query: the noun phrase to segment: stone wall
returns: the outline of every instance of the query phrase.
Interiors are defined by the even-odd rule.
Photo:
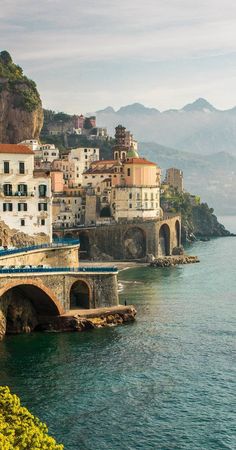
[[[34,250],[30,252],[24,252],[0,257],[0,265],[7,266],[14,265],[18,266],[23,265],[46,265],[52,267],[79,267],[79,245],[77,246],[72,246],[57,248],[50,248],[44,249]]]
[[[11,246],[20,247],[30,245],[38,245],[42,244],[47,243],[49,242],[49,238],[46,234],[42,233],[37,234],[33,237],[26,234],[17,230],[9,228],[4,221],[0,221],[0,246]]]
[[[110,259],[119,260],[132,260],[145,258],[149,255],[156,257],[166,255],[171,255],[174,248],[181,245],[180,239],[181,231],[181,220],[179,216],[169,217],[163,220],[158,220],[111,224],[106,226],[70,230],[69,233],[75,237],[81,236],[81,251],[82,249],[82,242],[87,242],[86,249],[88,257],[95,260],[106,260]],[[56,233],[60,236],[60,231]]]
[[[117,275],[114,273],[105,273],[101,274],[91,273],[78,274],[74,273],[68,274],[55,274],[35,276],[29,273],[20,275],[0,275],[0,339],[6,332],[7,322],[11,332],[25,332],[30,331],[40,324],[43,318],[49,316],[57,316],[63,314],[71,309],[71,292],[76,285],[81,284],[87,287],[88,293],[89,308],[117,306],[119,302],[117,284]]]

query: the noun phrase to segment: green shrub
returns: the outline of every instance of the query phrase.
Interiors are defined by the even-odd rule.
[[[63,445],[57,444],[54,438],[49,436],[47,426],[41,422],[38,418],[32,415],[26,408],[21,406],[19,397],[11,393],[9,388],[5,386],[0,386],[0,449],[5,450],[24,450],[22,449],[31,450],[63,450]]]

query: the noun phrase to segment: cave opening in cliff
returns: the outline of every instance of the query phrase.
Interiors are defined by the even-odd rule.
[[[167,224],[163,224],[160,229],[159,232],[159,243],[161,255],[166,256],[170,255],[170,229],[168,225]]]
[[[6,326],[5,334],[10,334],[27,333],[35,330],[40,329],[40,324],[43,318],[51,316],[56,316],[60,313],[56,304],[50,296],[40,288],[34,285],[27,284],[23,284],[12,287],[1,296],[1,309],[5,312]]]
[[[89,287],[87,283],[81,280],[77,280],[72,286],[70,292],[70,308],[73,309],[81,308],[84,309],[89,309],[90,307],[90,298],[91,296]]]

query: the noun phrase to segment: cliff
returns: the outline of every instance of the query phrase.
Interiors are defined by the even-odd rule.
[[[43,124],[43,112],[41,100],[35,83],[24,75],[22,70],[18,65],[14,64],[8,52],[2,51],[0,54],[0,142],[5,143],[18,143],[25,139],[38,138]]]
[[[180,213],[182,220],[182,243],[192,241],[196,239],[207,240],[213,237],[219,237],[230,236],[231,234],[223,225],[218,222],[217,217],[213,214],[214,210],[205,203],[201,203],[199,197],[186,193],[179,193],[170,188],[161,195],[161,206],[166,213]]]

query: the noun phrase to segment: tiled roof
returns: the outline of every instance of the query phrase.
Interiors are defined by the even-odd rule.
[[[134,164],[149,165],[156,166],[156,164],[147,160],[143,158],[129,158],[129,160],[127,160],[122,164]]]
[[[19,144],[0,144],[0,153],[11,154],[29,154],[34,155],[34,152],[30,148],[25,145]]]

